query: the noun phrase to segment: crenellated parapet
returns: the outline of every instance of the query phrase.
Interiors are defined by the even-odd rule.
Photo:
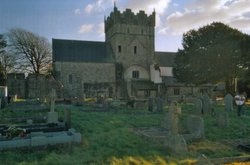
[[[133,25],[144,26],[155,27],[155,11],[150,15],[149,16],[143,11],[139,11],[139,13],[135,14],[130,10],[132,9],[127,9],[123,12],[122,13],[116,8],[118,7],[114,7],[114,11],[111,12],[110,17],[109,15],[106,19],[105,17],[105,31],[106,33],[109,29],[111,27],[115,24],[122,24]]]

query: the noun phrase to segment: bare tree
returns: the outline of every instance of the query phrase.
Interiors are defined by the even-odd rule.
[[[11,54],[8,52],[6,51],[2,53],[0,57],[0,62],[2,66],[2,70],[4,77],[5,80],[7,80],[7,74],[15,70],[14,68],[15,64],[15,57]]]
[[[6,85],[6,74],[4,74],[4,66],[2,60],[1,60],[5,53],[6,53],[6,49],[5,51],[7,44],[7,42],[5,37],[3,36],[5,35],[0,34],[0,85]]]
[[[16,56],[16,68],[19,70],[24,71],[30,73],[34,73],[38,74],[42,73],[46,73],[49,65],[51,62],[51,46],[47,39],[45,39],[45,38],[28,31],[21,29],[11,29],[9,34],[8,36],[10,44],[11,45],[9,45],[11,49]]]

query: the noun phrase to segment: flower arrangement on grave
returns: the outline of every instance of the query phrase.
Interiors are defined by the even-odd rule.
[[[6,131],[6,137],[9,139],[11,139],[15,137],[25,137],[26,136],[26,132],[25,129],[19,128],[16,126],[15,125],[11,125],[11,127],[10,125]]]

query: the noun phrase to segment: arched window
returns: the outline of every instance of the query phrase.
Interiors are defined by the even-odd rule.
[[[138,79],[139,77],[139,71],[138,70],[134,70],[133,72],[132,70],[132,78]]]

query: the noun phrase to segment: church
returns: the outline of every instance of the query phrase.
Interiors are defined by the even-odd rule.
[[[176,82],[172,73],[172,69],[176,53],[170,52],[155,52],[155,10],[151,15],[147,15],[144,11],[140,11],[135,15],[130,9],[120,12],[115,5],[110,15],[105,20],[105,42],[52,39],[53,61],[53,68],[55,77],[62,85],[63,94],[65,98],[80,97],[78,98],[89,97],[98,97],[96,96],[123,98],[133,97],[140,98],[146,98],[150,96],[170,95],[179,97],[183,94],[192,94],[196,91],[201,90],[200,88],[194,88],[194,86],[186,86]],[[206,85],[201,88],[205,90],[209,89]]]

